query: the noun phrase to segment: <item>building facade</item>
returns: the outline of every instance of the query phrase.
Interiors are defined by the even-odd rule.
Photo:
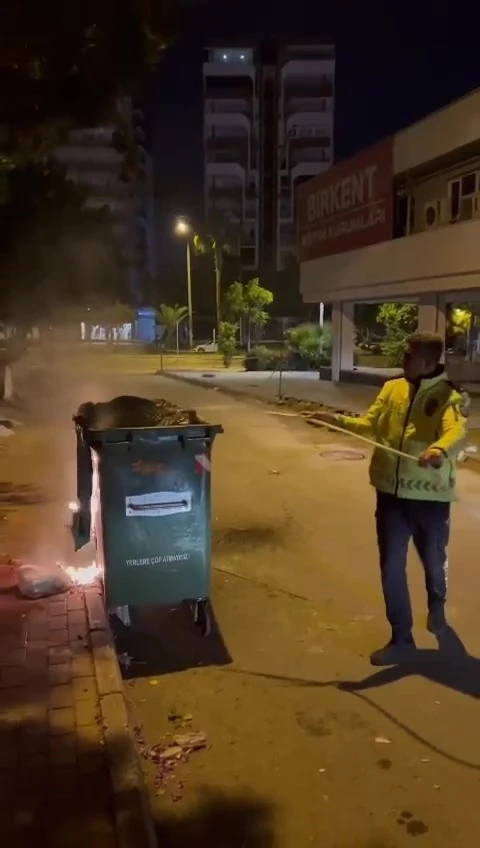
[[[239,226],[241,233],[241,267],[243,275],[249,277],[283,269],[295,255],[295,207],[296,189],[300,183],[326,170],[333,160],[335,50],[331,45],[283,44],[274,41],[234,46],[222,45],[205,50],[204,69],[204,185],[206,218],[214,212],[223,215]]]
[[[98,209],[106,206],[109,210],[112,229],[118,241],[122,258],[127,267],[132,294],[140,291],[142,277],[156,274],[153,181],[151,158],[146,148],[142,110],[133,108],[130,100],[126,99],[119,104],[120,129],[118,124],[76,129],[69,133],[65,143],[54,151],[54,159],[66,169],[67,177],[86,191],[86,208]],[[127,154],[135,160],[130,163],[126,159]]]
[[[480,90],[476,90],[346,162],[334,167],[328,175],[318,177],[300,187],[298,195],[298,250],[300,261],[300,290],[305,303],[332,303],[333,347],[332,378],[338,380],[342,371],[353,368],[353,307],[355,302],[409,301],[419,303],[419,329],[445,333],[445,308],[450,302],[480,302],[480,106]]]

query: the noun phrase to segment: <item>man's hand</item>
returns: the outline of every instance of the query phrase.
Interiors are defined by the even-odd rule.
[[[441,467],[445,459],[444,455],[441,451],[434,449],[428,449],[419,456],[418,462],[421,467],[432,467],[437,469]]]
[[[331,413],[325,412],[316,412],[314,416],[314,420],[320,421],[328,425],[339,426],[339,423],[336,415]]]

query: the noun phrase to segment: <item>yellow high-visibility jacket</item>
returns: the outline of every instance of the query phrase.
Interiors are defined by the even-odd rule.
[[[395,448],[416,457],[427,449],[437,449],[445,455],[445,460],[440,469],[420,467],[416,461],[399,457],[380,448],[374,449],[369,471],[371,485],[379,491],[407,499],[437,501],[450,501],[455,499],[456,458],[466,438],[466,412],[464,396],[459,392],[443,372],[431,378],[422,379],[418,386],[414,386],[403,377],[387,380],[375,401],[362,417],[337,415],[338,424],[345,430],[372,438],[378,443]]]

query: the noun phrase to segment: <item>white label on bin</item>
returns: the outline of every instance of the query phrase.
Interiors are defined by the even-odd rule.
[[[190,491],[172,492],[161,491],[139,495],[132,495],[127,497],[125,501],[127,517],[156,517],[188,512],[192,509],[192,495]]]

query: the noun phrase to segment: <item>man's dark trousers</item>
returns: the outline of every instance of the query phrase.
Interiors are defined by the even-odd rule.
[[[447,571],[448,565],[447,552],[450,522],[450,503],[404,499],[377,491],[376,526],[379,551],[382,583],[388,621],[392,628],[392,637],[394,641],[410,640],[413,624],[411,605],[407,581],[407,554],[409,542],[413,541],[424,568],[429,612],[443,610],[447,592]]]

